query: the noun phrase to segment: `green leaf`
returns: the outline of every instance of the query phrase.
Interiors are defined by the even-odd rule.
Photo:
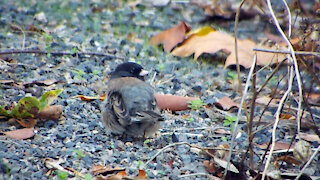
[[[197,99],[195,100],[189,101],[188,103],[188,107],[192,109],[193,110],[198,110],[203,106],[207,104],[203,103],[203,101],[199,99]]]
[[[66,180],[68,176],[67,172],[64,172],[59,170],[58,172],[57,170],[58,179],[61,180]]]
[[[84,180],[92,180],[94,178],[90,175],[92,174],[87,174],[84,176]]]
[[[71,51],[72,54],[76,54],[80,51],[76,48],[78,47],[73,47]]]
[[[8,117],[11,112],[10,111],[5,109],[6,105],[2,105],[4,106],[0,106],[0,116],[4,116]]]
[[[40,107],[39,109],[40,111],[48,105],[49,105],[60,95],[63,90],[64,89],[56,89],[58,90],[54,90],[46,92],[40,97]]]
[[[221,136],[221,140],[225,142],[227,141],[227,137],[223,136],[222,138]]]
[[[22,97],[18,102],[17,106],[12,110],[11,115],[12,116],[19,118],[33,117],[34,115],[30,113],[30,110],[34,108],[36,108],[35,110],[39,111],[40,104],[37,98],[35,97]]]
[[[224,120],[224,122],[223,126],[228,126],[232,123],[230,121]]]

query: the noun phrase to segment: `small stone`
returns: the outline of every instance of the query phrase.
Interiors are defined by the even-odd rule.
[[[59,132],[56,136],[58,139],[62,139],[62,140],[66,138],[67,136],[67,134],[63,132]]]
[[[195,85],[197,86],[193,86],[192,89],[197,92],[201,92],[202,88],[200,85]]]
[[[91,166],[92,164],[92,160],[87,154],[86,156],[81,159],[85,162],[86,165]]]
[[[75,143],[71,142],[67,142],[65,145],[66,148],[71,148],[75,146]]]

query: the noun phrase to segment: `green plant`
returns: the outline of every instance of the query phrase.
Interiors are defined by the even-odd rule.
[[[228,71],[227,74],[227,80],[233,80],[238,78],[238,74],[237,73],[232,71]]]
[[[51,52],[52,52],[50,44],[51,44],[53,38],[52,35],[48,34],[45,32],[42,34],[45,40],[46,45],[46,49],[48,53],[47,52],[47,57],[50,58],[51,56]]]
[[[135,161],[133,162],[137,167],[139,170],[141,166],[144,166],[144,164],[140,159],[139,161]]]
[[[194,121],[194,118],[190,117],[188,117],[185,119],[189,121],[189,123],[190,123]]]
[[[278,76],[273,75],[275,76],[271,77],[271,79],[270,79],[268,84],[271,86],[275,86],[276,85],[278,80]]]
[[[115,149],[114,142],[112,140],[110,143],[111,148],[114,149]]]
[[[226,115],[223,126],[227,127],[231,127],[231,131],[233,129],[235,121],[236,121],[236,116],[231,116],[233,117],[227,116]]]
[[[158,67],[160,72],[164,71],[165,67],[165,65],[163,64],[159,64]]]
[[[86,73],[81,69],[82,70],[72,70],[73,73],[75,73],[74,79],[82,80],[80,79],[82,79],[84,74]]]
[[[199,99],[197,99],[195,100],[189,101],[188,103],[188,107],[192,109],[193,110],[198,110],[203,106],[207,104],[203,103],[203,101]]]
[[[96,76],[100,73],[99,72],[98,70],[93,70],[91,74],[90,72],[91,75]]]
[[[148,139],[147,138],[144,142],[144,144],[146,144],[150,143],[150,140]]]
[[[22,98],[19,100],[11,111],[6,108],[6,105],[0,106],[0,116],[13,117],[19,119],[33,117],[35,113],[38,113],[43,110],[46,106],[50,105],[61,93],[64,89],[59,89],[46,92],[39,98],[39,99],[33,96],[26,96]]]
[[[222,139],[221,140],[225,142],[227,142],[227,138],[228,137],[224,136],[220,138]]]
[[[93,178],[91,174],[85,174],[84,179],[85,180],[92,180]]]
[[[85,157],[85,154],[81,151],[83,150],[77,149],[73,150],[74,154],[75,152],[74,157],[75,157],[79,159],[79,160]]]
[[[58,178],[60,180],[66,180],[68,176],[67,172],[62,171],[58,170],[57,172]]]
[[[77,47],[73,47],[71,50],[72,55],[73,54],[75,54],[79,53],[79,51]]]

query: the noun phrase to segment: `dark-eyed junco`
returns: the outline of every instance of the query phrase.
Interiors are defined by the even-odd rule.
[[[108,83],[106,98],[102,104],[101,108],[102,112],[102,120],[108,132],[121,135],[125,134],[136,137],[146,137],[155,133],[160,127],[160,122],[164,120],[159,111],[156,100],[154,96],[154,91],[152,87],[144,81],[144,77],[147,73],[141,65],[131,62],[119,64],[114,71],[110,73],[110,79]]]

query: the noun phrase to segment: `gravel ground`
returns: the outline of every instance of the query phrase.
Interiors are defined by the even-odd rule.
[[[1,171],[5,173],[5,166],[10,169],[11,175],[1,176],[10,179],[57,179],[55,172],[47,176],[49,169],[45,167],[45,158],[62,159],[61,166],[73,168],[84,174],[91,173],[93,165],[117,166],[124,167],[129,175],[136,176],[138,172],[139,165],[144,164],[162,148],[176,142],[184,142],[205,147],[217,147],[220,143],[230,140],[229,135],[220,135],[215,133],[214,129],[222,126],[224,118],[228,113],[235,116],[236,112],[224,113],[213,111],[213,115],[209,115],[203,108],[195,111],[188,110],[179,112],[163,112],[166,120],[158,134],[147,141],[106,135],[100,116],[99,100],[88,102],[81,101],[72,97],[78,95],[99,96],[103,93],[107,83],[105,76],[124,60],[117,58],[90,56],[50,56],[30,54],[10,55],[19,65],[9,65],[0,60],[0,80],[11,79],[17,82],[31,82],[35,80],[46,80],[51,78],[60,82],[50,86],[32,85],[28,87],[16,87],[3,85],[0,89],[0,101],[1,105],[17,101],[29,93],[39,98],[45,91],[61,88],[65,89],[54,103],[63,106],[63,116],[60,121],[50,121],[41,122],[36,125],[36,134],[32,139],[24,140],[14,140],[4,137],[0,138],[0,153]],[[133,8],[123,1],[119,2],[83,1],[58,1],[30,2],[5,0],[0,6],[0,50],[13,49],[31,49],[49,50],[53,52],[78,50],[82,52],[105,52],[121,57],[125,57],[125,61],[134,61],[140,63],[151,72],[148,81],[160,93],[199,97],[205,102],[211,104],[223,96],[238,97],[240,96],[226,80],[229,69],[223,69],[223,64],[200,61],[191,61],[192,57],[183,59],[170,56],[159,48],[149,46],[147,42],[151,36],[178,23],[181,19],[190,24],[194,28],[204,25],[200,23],[204,16],[202,10],[196,7],[183,4],[174,4],[164,7],[158,7],[140,6]],[[186,145],[172,146],[159,155],[147,165],[146,172],[150,179],[179,179],[180,175],[196,173],[207,173],[202,162],[210,158],[199,154],[193,149]],[[261,144],[268,141],[271,134],[270,129],[266,129],[256,134],[254,141]],[[236,150],[245,150],[247,146],[247,134],[242,132],[242,136],[236,139]],[[286,135],[290,129],[280,129],[276,137],[280,140],[290,142]],[[0,131],[15,130],[16,126],[10,125],[5,121],[0,123]],[[48,38],[45,34],[28,29],[30,24],[52,35],[52,39]],[[260,23],[254,23],[252,27],[242,34],[251,33],[261,28]],[[226,31],[233,29],[233,22],[221,24]],[[81,150],[85,156],[80,159],[74,155],[76,150]],[[270,71],[266,70],[258,75],[263,80]],[[234,163],[240,162],[239,154],[234,154]],[[185,179],[207,179],[204,175]],[[133,41],[127,37],[133,34],[137,38]],[[260,157],[256,154],[253,161],[258,162]],[[246,26],[250,21],[244,21],[240,25]],[[245,123],[240,123],[241,128],[245,129]],[[320,175],[318,169],[313,175]],[[262,109],[257,108],[257,114]],[[319,157],[316,164],[320,164]],[[19,28],[24,29],[23,34]],[[254,38],[259,39],[259,34]]]

